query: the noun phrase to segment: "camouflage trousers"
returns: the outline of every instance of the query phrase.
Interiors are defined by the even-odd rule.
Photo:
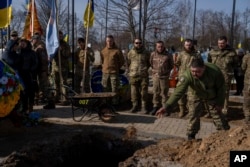
[[[55,84],[54,86],[56,90],[55,97],[56,98],[55,101],[66,101],[66,97],[65,96],[67,93],[66,88],[61,85],[61,83],[65,85],[67,85],[68,73],[68,71],[62,71],[62,82],[60,81],[60,77],[59,72],[55,71],[52,72],[52,77],[54,80],[54,84]]]
[[[103,87],[103,91],[106,92],[113,92],[118,93],[118,89],[120,84],[119,75],[117,74],[109,74],[103,73],[102,76],[102,80],[101,82]],[[119,100],[116,95],[115,97],[112,98],[112,102],[115,106],[116,105],[119,103]]]
[[[243,110],[245,118],[250,118],[250,85],[246,84],[244,86],[243,93],[244,101],[243,106]]]
[[[136,105],[139,105],[140,101],[142,106],[145,106],[148,99],[148,85],[149,81],[148,77],[130,77],[131,94],[131,102]]]
[[[189,111],[188,116],[187,135],[193,135],[197,134],[200,129],[200,118],[204,110],[204,100],[200,99],[197,97],[192,95],[188,95],[188,107]],[[215,103],[216,102],[212,100],[208,100],[207,103],[209,110],[209,111],[217,130],[226,130],[230,129],[228,122],[225,117],[221,110],[217,110],[214,105]]]
[[[153,77],[153,107],[158,107],[165,106],[166,100],[167,102],[169,87],[169,82],[168,78],[163,78]]]
[[[82,82],[83,74],[81,73],[75,73],[74,80],[75,78],[74,87],[74,91],[78,93],[81,93],[82,91],[82,85],[84,89],[83,88],[83,92],[88,93],[92,92],[91,91],[90,82],[90,75],[88,71],[85,72],[84,85]]]
[[[225,80],[225,84],[226,88],[225,95],[224,107],[223,107],[222,111],[226,116],[228,112],[228,110],[229,97],[231,86],[231,81],[233,76],[231,75],[226,75],[226,76],[224,75]]]
[[[39,98],[40,96],[41,94],[41,98],[47,98],[49,85],[48,78],[48,73],[46,70],[45,72],[41,72],[38,74],[38,78],[39,94]]]

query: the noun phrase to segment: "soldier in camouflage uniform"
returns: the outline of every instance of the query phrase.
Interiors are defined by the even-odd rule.
[[[63,35],[62,31],[59,31],[59,47],[54,56],[52,60],[52,65],[51,74],[55,81],[56,95],[56,102],[58,102],[60,101],[62,105],[67,105],[68,103],[65,96],[61,95],[63,94],[66,95],[66,89],[61,84],[67,85],[67,81],[69,72],[69,59],[71,55],[70,48],[69,44],[63,40]],[[61,65],[61,69],[59,69],[60,65],[59,67],[59,55],[60,55]],[[58,70],[62,70],[61,71],[62,76],[61,77],[60,78],[60,71]],[[62,83],[60,80],[60,79],[62,77]],[[59,53],[60,51],[60,54]]]
[[[244,76],[244,80],[243,97],[244,97],[243,110],[245,118],[245,121],[248,125],[250,122],[250,53],[249,53],[243,57],[242,65],[241,66],[243,71],[245,72]]]
[[[141,39],[137,38],[134,41],[134,46],[129,52],[127,57],[127,61],[129,69],[129,73],[131,90],[131,96],[132,108],[130,111],[134,113],[138,111],[140,107],[139,106],[140,102],[141,104],[141,111],[143,111],[146,113],[148,112],[146,104],[148,99],[148,91],[149,77],[148,70],[150,66],[150,62],[149,61],[150,57],[150,53],[146,50],[142,44],[142,43]]]
[[[39,99],[43,102],[47,99],[49,83],[48,82],[48,65],[49,65],[48,61],[48,57],[45,44],[41,39],[42,38],[38,35],[34,35],[32,38],[32,44],[33,48],[32,48],[36,53],[38,60],[38,67],[37,71],[38,79],[38,93],[35,97]]]
[[[194,59],[191,63],[190,68],[182,74],[175,90],[173,94],[169,98],[164,107],[158,110],[156,114],[158,117],[162,117],[165,112],[169,112],[171,107],[179,100],[186,91],[187,88],[189,88],[189,93],[193,94],[196,98],[191,101],[189,100],[190,108],[188,117],[187,135],[189,140],[194,139],[196,135],[200,129],[200,117],[203,111],[203,102],[204,100],[208,102],[209,110],[210,112],[217,130],[226,130],[231,129],[224,115],[221,111],[224,104],[225,96],[225,81],[222,73],[220,69],[216,65],[209,63],[204,64],[203,59]]]
[[[194,49],[193,41],[190,39],[186,39],[184,42],[184,50],[179,54],[175,63],[179,70],[178,71],[178,76],[180,76],[188,69],[189,69],[191,62],[193,59],[198,58],[202,59],[201,55]],[[190,94],[186,93],[188,94],[185,93],[183,97],[178,101],[179,109],[180,110],[179,115],[180,118],[184,116],[185,116],[186,113],[188,109],[187,108],[187,99],[193,97],[186,97]]]
[[[78,43],[79,47],[76,51],[74,55],[75,57],[75,73],[74,77],[75,79],[75,83],[74,90],[78,93],[82,92],[82,90],[84,91],[83,92],[89,93],[91,92],[90,85],[90,66],[95,60],[94,51],[90,48],[88,46],[87,51],[87,58],[86,63],[84,68],[84,65],[86,56],[85,55],[85,42],[84,38],[78,38]],[[84,89],[80,89],[81,87],[81,83],[83,78],[83,72],[85,72],[84,75],[84,83],[82,83],[84,85]]]
[[[151,115],[155,115],[156,111],[162,106],[164,106],[167,100],[169,88],[169,81],[170,73],[174,66],[173,56],[169,53],[165,49],[163,41],[159,41],[157,42],[156,43],[156,50],[151,53],[150,62],[152,70],[153,88],[153,110],[151,111]]]
[[[120,68],[123,66],[125,61],[124,58],[122,51],[117,47],[115,43],[114,38],[112,35],[108,35],[106,38],[106,47],[101,51],[102,71],[102,85],[105,93],[106,92],[113,92],[118,93],[118,89],[120,84],[119,73]],[[119,102],[116,96],[112,100],[112,102],[114,105],[118,105]]]
[[[224,104],[223,110],[222,110],[225,115],[227,115],[228,111],[229,91],[230,92],[231,85],[231,81],[233,77],[234,73],[234,68],[237,67],[238,62],[238,58],[236,53],[234,49],[230,47],[227,43],[227,37],[223,36],[222,36],[218,38],[218,48],[216,49],[214,49],[209,52],[207,60],[212,63],[218,66],[221,70],[223,74],[225,80],[226,92],[226,96]]]

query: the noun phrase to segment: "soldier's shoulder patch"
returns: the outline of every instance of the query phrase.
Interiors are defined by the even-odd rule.
[[[185,79],[182,75],[179,79],[179,80],[181,83],[185,81]]]

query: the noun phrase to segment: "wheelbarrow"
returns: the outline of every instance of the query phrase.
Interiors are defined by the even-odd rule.
[[[78,94],[71,89],[71,93],[72,91],[75,95],[67,96],[67,99],[69,99],[71,103],[72,115],[74,121],[78,122],[82,121],[83,118],[87,116],[91,116],[91,115],[96,113],[103,122],[111,122],[118,113],[115,110],[111,103],[113,97],[116,96],[116,93],[110,92],[87,93],[84,93]],[[70,89],[69,87],[64,85],[67,89]]]

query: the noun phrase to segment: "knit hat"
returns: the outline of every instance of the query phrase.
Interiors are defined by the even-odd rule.
[[[18,32],[14,30],[10,32],[12,33],[9,35],[14,36],[18,36]]]

